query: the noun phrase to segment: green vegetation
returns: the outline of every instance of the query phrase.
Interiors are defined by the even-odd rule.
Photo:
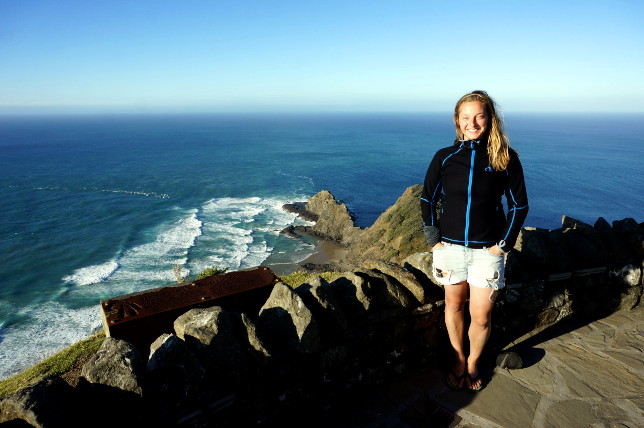
[[[198,274],[197,275],[196,279],[200,279],[205,278],[209,276],[220,275],[226,273],[228,270],[228,268],[220,268],[216,266],[214,266],[204,270]]]
[[[422,221],[419,200],[422,190],[420,185],[410,187],[397,202],[367,231],[365,236],[354,251],[359,255],[365,255],[371,258],[379,258],[398,263],[411,254],[428,250],[422,231]]]
[[[311,279],[312,277],[316,276],[320,276],[328,282],[330,282],[336,279],[343,274],[339,272],[334,272],[314,273],[301,271],[297,271],[290,274],[280,277],[281,281],[292,288],[295,288]]]
[[[99,348],[106,337],[102,331],[93,336],[68,347],[58,353],[15,376],[0,382],[0,397],[10,394],[18,390],[26,387],[45,377],[60,375],[68,371],[73,368],[76,362],[95,353]]]

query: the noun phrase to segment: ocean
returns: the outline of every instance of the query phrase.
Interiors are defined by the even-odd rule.
[[[367,227],[411,185],[422,183],[428,164],[436,150],[453,142],[454,132],[450,113],[402,114],[300,114],[0,116],[0,255],[0,380],[15,374],[101,328],[98,300],[175,283],[175,266],[180,265],[182,275],[195,274],[210,266],[238,270],[263,264],[282,274],[315,251],[315,243],[297,241],[279,233],[286,225],[307,223],[280,208],[286,202],[303,201],[326,188],[349,207],[360,227]],[[506,114],[506,130],[523,163],[531,209],[524,226],[558,228],[563,214],[593,224],[600,215],[610,221],[632,217],[641,222],[644,203],[644,137],[633,135],[633,129],[644,128],[644,114],[510,114]]]

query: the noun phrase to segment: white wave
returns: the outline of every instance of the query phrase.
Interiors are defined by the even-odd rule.
[[[114,189],[101,189],[93,188],[90,190],[95,190],[108,193],[118,193],[136,195],[165,199],[169,198],[169,194],[161,194],[154,192],[133,191]]]
[[[29,317],[29,321],[2,329],[2,346],[0,346],[0,380],[14,375],[37,363],[72,344],[89,337],[94,330],[101,325],[100,312],[98,305],[77,309],[70,309],[59,303],[52,301],[19,311],[20,315]]]
[[[191,210],[188,216],[177,221],[156,236],[154,241],[131,248],[116,260],[110,261],[103,264],[84,267],[76,270],[71,274],[64,277],[62,281],[75,285],[86,285],[104,282],[110,279],[117,281],[135,281],[139,282],[154,281],[173,281],[176,277],[174,265],[186,265],[188,249],[194,246],[197,238],[202,234],[202,222],[197,218],[196,210]],[[186,277],[188,272],[182,267],[181,274]]]
[[[197,217],[195,211],[188,217],[177,221],[170,229],[159,234],[156,238],[154,242],[147,243],[133,248],[129,250],[124,254],[123,259],[134,258],[138,259],[143,258],[161,257],[166,255],[175,254],[185,254],[189,248],[195,245],[195,241],[202,233],[202,223]]]
[[[180,274],[198,273],[211,266],[227,268],[231,271],[261,265],[273,254],[280,255],[273,261],[284,264],[311,253],[315,246],[290,240],[279,233],[284,227],[301,221],[294,214],[283,211],[282,206],[286,201],[275,198],[223,198],[207,201],[200,208],[188,211],[178,221],[159,225],[150,241],[125,250],[120,257],[102,264],[89,266],[76,270],[63,279],[67,282],[77,285],[97,284],[91,287],[75,287],[56,297],[62,301],[93,301],[172,283],[177,279],[173,267],[180,264]],[[0,377],[6,377],[25,369],[66,346],[86,337],[100,324],[100,311],[97,304],[85,308],[72,310],[54,301],[26,308],[21,314],[30,318],[27,323],[14,324],[0,330]]]
[[[297,215],[283,210],[283,206],[287,201],[277,198],[271,198],[249,197],[251,198],[221,198],[213,199],[203,204],[201,212],[204,234],[200,238],[196,250],[192,253],[198,258],[191,261],[192,270],[197,271],[205,266],[228,267],[231,271],[261,265],[275,250],[275,243],[279,242],[280,231],[290,224],[302,224]]]
[[[62,278],[63,281],[74,285],[80,286],[93,284],[105,281],[114,274],[115,271],[119,268],[119,264],[115,261],[110,261],[99,265],[94,265],[77,269],[71,274]]]

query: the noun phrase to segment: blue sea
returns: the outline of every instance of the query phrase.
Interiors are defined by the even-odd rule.
[[[180,265],[182,275],[195,274],[212,265],[236,270],[265,264],[281,275],[315,251],[315,242],[300,242],[278,233],[288,225],[306,223],[281,209],[284,202],[303,201],[325,188],[348,205],[361,227],[367,227],[410,186],[421,183],[434,151],[453,142],[454,132],[450,113],[420,114],[279,114],[0,116],[0,258],[0,378],[9,377],[101,328],[98,301],[105,298],[175,283],[174,267]],[[563,214],[593,224],[600,215],[609,221],[630,217],[642,222],[644,202],[644,139],[635,132],[644,128],[644,115],[521,114],[506,114],[506,130],[524,165],[531,208],[525,226],[558,228]]]

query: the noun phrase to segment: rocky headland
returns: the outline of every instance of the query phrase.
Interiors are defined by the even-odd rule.
[[[432,254],[422,238],[419,203],[420,186],[412,186],[369,228],[355,227],[350,211],[325,190],[306,201],[286,207],[315,222],[313,226],[284,230],[296,238],[304,232],[346,248],[346,259],[332,264],[306,266],[312,270],[328,269],[340,272],[337,278],[329,282],[318,276],[295,288],[277,282],[262,307],[253,313],[236,312],[217,306],[189,310],[174,321],[172,332],[161,336],[151,344],[147,360],[131,343],[108,337],[96,354],[83,366],[79,382],[73,386],[59,377],[47,378],[0,400],[0,422],[21,421],[37,427],[75,426],[80,421],[91,421],[92,426],[114,425],[216,427],[243,426],[301,420],[302,424],[315,426],[315,412],[330,412],[347,407],[347,399],[396,380],[446,356],[447,338],[443,316],[444,290],[432,280]],[[629,218],[609,223],[601,217],[593,226],[564,216],[561,228],[553,230],[524,227],[515,248],[507,256],[507,285],[495,303],[492,339],[485,351],[493,355],[527,334],[570,320],[597,319],[618,311],[630,311],[640,304],[643,286],[644,226]]]

